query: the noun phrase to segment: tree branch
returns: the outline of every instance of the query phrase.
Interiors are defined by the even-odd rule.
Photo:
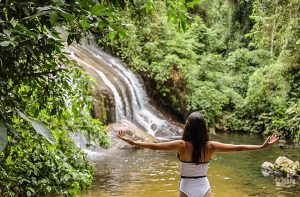
[[[10,87],[6,93],[5,97],[9,92],[11,92],[12,91],[14,87],[20,83],[20,80],[21,82],[24,78],[29,77],[38,77],[42,76],[56,73],[60,71],[67,70],[63,68],[61,68],[56,70],[50,71],[41,72],[33,73],[23,74],[16,80],[12,86],[13,87]]]

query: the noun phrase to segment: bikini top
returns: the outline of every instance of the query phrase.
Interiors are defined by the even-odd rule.
[[[180,159],[181,177],[184,178],[199,178],[206,177],[208,169],[209,164],[209,160],[208,162],[201,162],[198,164],[191,162],[181,161]]]

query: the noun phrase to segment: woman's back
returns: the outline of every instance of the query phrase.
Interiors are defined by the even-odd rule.
[[[178,157],[180,161],[191,162],[192,162],[192,158],[193,146],[191,142],[182,140],[183,145],[182,147],[178,152]],[[199,163],[209,162],[213,154],[212,148],[210,142],[208,141],[206,145],[206,148],[202,148],[201,153],[201,158],[199,158]]]
[[[203,147],[200,154],[201,158],[199,156],[199,161],[196,163],[192,161],[193,146],[191,142],[186,141],[182,140],[183,146],[178,152],[178,157],[180,161],[180,171],[181,175],[180,186],[180,196],[185,197],[185,196],[192,197],[206,196],[210,190],[210,185],[207,176],[208,167],[211,156],[211,152],[209,148],[209,143],[207,143],[206,148]]]

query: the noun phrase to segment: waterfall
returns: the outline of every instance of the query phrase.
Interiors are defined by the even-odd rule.
[[[150,134],[157,137],[166,138],[174,137],[180,135],[182,128],[176,126],[156,108],[150,104],[150,100],[146,92],[141,78],[124,65],[120,60],[102,51],[101,49],[94,45],[88,44],[75,44],[67,47],[67,49],[70,53],[71,58],[84,68],[87,68],[97,74],[102,81],[96,83],[101,83],[110,90],[114,97],[115,103],[115,107],[116,121],[120,121],[122,118],[132,122],[143,129]]]

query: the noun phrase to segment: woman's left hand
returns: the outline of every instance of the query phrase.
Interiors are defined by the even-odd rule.
[[[118,137],[124,141],[130,144],[131,145],[135,144],[133,143],[135,142],[131,139],[124,136],[126,135],[125,131],[121,130],[120,130],[118,134]]]

